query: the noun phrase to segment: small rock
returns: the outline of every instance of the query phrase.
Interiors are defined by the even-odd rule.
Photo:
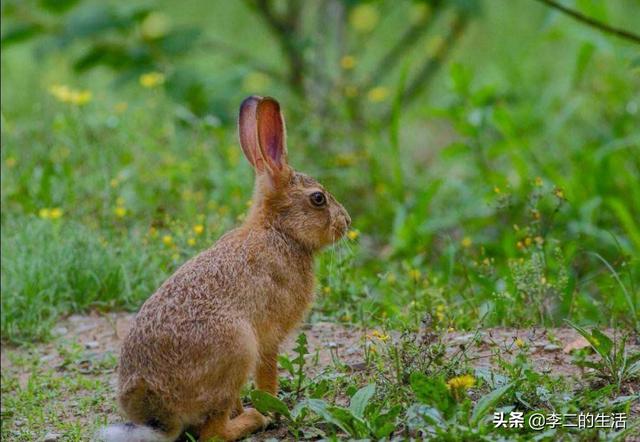
[[[53,354],[49,354],[42,356],[40,359],[41,362],[47,362],[52,360],[55,359],[55,355]]]
[[[76,330],[77,333],[84,333],[91,330],[95,329],[97,325],[94,323],[87,323],[89,324],[84,324],[79,326]]]
[[[62,437],[62,435],[57,433],[47,433],[44,438],[44,442],[55,442],[59,441]]]
[[[57,337],[58,336],[63,336],[67,334],[68,333],[68,329],[66,327],[61,326],[54,328],[52,331],[52,335]]]
[[[548,351],[556,351],[561,349],[561,347],[557,345],[553,344],[548,344],[543,347],[543,350]]]
[[[366,369],[367,368],[367,364],[364,362],[358,362],[356,363],[350,364],[349,367],[354,371],[362,371]]]
[[[95,349],[99,347],[99,343],[95,341],[90,341],[85,343],[85,348],[90,349]]]

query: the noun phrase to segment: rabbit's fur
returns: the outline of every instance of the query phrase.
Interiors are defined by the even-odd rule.
[[[246,98],[240,109],[239,128],[241,147],[257,174],[252,206],[243,225],[227,233],[212,247],[185,263],[143,304],[123,345],[120,358],[118,395],[121,408],[132,423],[107,427],[98,436],[104,440],[175,440],[186,428],[195,431],[203,441],[214,437],[233,441],[265,426],[268,420],[255,409],[242,409],[240,391],[250,375],[254,375],[257,387],[272,394],[277,394],[277,357],[280,344],[304,316],[313,298],[313,253],[343,236],[351,221],[347,212],[316,180],[292,170],[287,164],[284,120],[275,99],[255,97]]]

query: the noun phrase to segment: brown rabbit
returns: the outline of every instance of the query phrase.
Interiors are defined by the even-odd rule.
[[[318,182],[288,167],[284,122],[278,102],[274,99],[254,96],[245,99],[240,108],[239,133],[242,150],[257,174],[252,206],[243,225],[227,233],[212,247],[187,262],[144,303],[122,347],[119,370],[119,403],[131,423],[108,426],[99,432],[97,438],[104,441],[174,441],[187,427],[197,432],[202,442],[215,437],[226,440],[235,440],[264,427],[268,420],[255,409],[243,409],[239,392],[253,373],[257,387],[274,395],[277,391],[277,357],[280,345],[290,331],[301,321],[313,298],[313,253],[342,237],[350,224],[349,214]]]

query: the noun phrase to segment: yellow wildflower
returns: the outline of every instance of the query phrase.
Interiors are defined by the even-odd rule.
[[[323,287],[323,293],[326,294],[330,294],[331,292],[331,287],[327,286]]]
[[[390,272],[386,277],[387,282],[391,284],[393,284],[396,282],[397,278],[395,274],[396,273]]]
[[[190,237],[189,239],[188,237],[187,244],[190,246],[194,246],[196,244],[196,240],[194,238]]]
[[[463,238],[461,243],[464,248],[469,248],[472,244],[472,240],[469,236]]]
[[[193,232],[197,235],[199,235],[203,233],[204,231],[204,227],[202,224],[198,224],[194,226],[193,227]]]
[[[165,77],[163,73],[157,72],[151,72],[143,74],[139,77],[139,82],[143,87],[148,88],[153,88],[162,85],[165,81]]]
[[[382,86],[377,86],[379,87],[375,87],[368,91],[367,96],[368,100],[375,103],[377,102],[381,102],[387,99],[389,92],[387,88]]]
[[[421,277],[421,273],[419,269],[411,268],[413,269],[409,269],[408,274],[411,279],[415,281],[418,281]]]
[[[524,242],[525,246],[529,247],[532,243],[532,238],[530,237],[526,237]]]
[[[40,218],[45,219],[49,219],[50,217],[50,209],[46,208],[41,208],[38,213]]]
[[[353,241],[357,239],[359,237],[360,233],[358,230],[350,230],[347,234],[348,239],[352,240]]]
[[[383,342],[386,342],[390,337],[389,335],[381,332],[377,330],[374,330],[370,335],[371,338],[375,338]]]
[[[554,190],[554,194],[557,198],[561,199],[565,199],[565,195],[563,190],[560,188],[556,187]]]
[[[447,382],[447,386],[449,389],[460,390],[467,390],[474,387],[476,383],[476,379],[471,375],[466,375],[458,376],[451,379]]]
[[[494,186],[494,190],[493,188],[494,193],[499,194],[501,193],[501,191],[500,187],[496,186]]]
[[[162,241],[164,245],[169,246],[173,245],[173,237],[170,235],[165,235],[162,237]]]
[[[57,85],[53,85],[49,88],[49,92],[59,101],[65,103],[69,103],[81,106],[87,103],[91,100],[92,96],[91,92],[87,90],[76,90],[72,89],[67,86],[63,85],[59,85],[55,84]]]
[[[61,217],[62,217],[63,213],[64,213],[62,209],[58,208],[52,208],[50,211],[50,218],[53,219],[57,219]]]
[[[350,55],[346,55],[341,58],[340,63],[341,67],[346,70],[350,70],[354,68],[356,64],[356,60],[354,56]]]
[[[353,8],[350,14],[349,19],[350,24],[357,32],[366,33],[374,30],[379,21],[379,13],[376,5],[366,4],[361,4]]]
[[[92,93],[91,92],[87,90],[82,90],[84,91],[74,91],[71,98],[71,103],[80,106],[84,105],[91,101],[92,97]]]
[[[516,338],[514,342],[517,347],[519,348],[523,348],[525,346],[525,342],[520,338],[518,338],[520,337]]]
[[[122,218],[126,216],[127,211],[125,207],[121,206],[117,206],[114,210],[114,214],[119,218]]]

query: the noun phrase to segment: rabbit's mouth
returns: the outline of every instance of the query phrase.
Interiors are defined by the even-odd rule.
[[[347,219],[343,217],[333,224],[332,229],[332,233],[334,237],[334,242],[342,238],[347,232],[350,223]]]

